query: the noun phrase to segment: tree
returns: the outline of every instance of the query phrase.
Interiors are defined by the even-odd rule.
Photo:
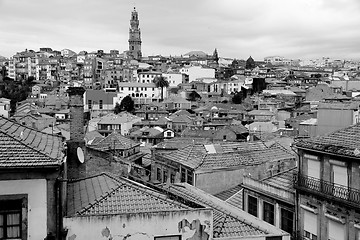
[[[218,63],[219,59],[217,50],[216,47],[213,53],[213,58],[216,63]]]
[[[116,103],[114,110],[114,113],[117,114],[121,112],[121,108],[119,103]]]
[[[233,97],[232,99],[232,103],[237,104],[238,104],[242,103],[243,97],[243,95],[241,91],[240,92],[236,92]]]
[[[193,102],[201,99],[201,96],[195,91],[191,91],[193,92],[190,92],[188,100]]]
[[[133,99],[128,95],[129,96],[124,97],[119,105],[119,103],[116,103],[114,110],[114,113],[117,114],[123,111],[126,111],[131,113],[135,110],[134,103]]]
[[[247,59],[245,68],[248,69],[254,69],[255,67],[255,61],[254,60],[251,56]]]
[[[161,88],[161,101],[163,101],[163,90],[165,87],[169,87],[169,82],[167,81],[165,77],[161,76],[156,76],[153,81],[154,82],[156,87],[159,88]]]

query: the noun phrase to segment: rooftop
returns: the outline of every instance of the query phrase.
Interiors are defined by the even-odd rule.
[[[108,114],[101,118],[98,124],[120,124],[129,122],[134,120],[135,119],[141,120],[141,118],[126,112],[122,112],[118,114],[116,114],[112,113]]]
[[[360,134],[360,124],[356,124],[340,130],[334,132],[324,136],[320,136],[308,139],[304,139],[296,141],[294,145],[299,148],[309,149],[338,155],[359,158],[360,156],[360,144],[359,140]]]
[[[52,167],[59,166],[63,156],[63,143],[61,137],[48,134],[27,127],[3,117],[0,116],[0,167],[12,168],[27,167]]]
[[[215,144],[192,144],[168,154],[161,155],[165,158],[196,170],[218,169],[225,168],[230,168],[255,165],[270,161],[275,161],[294,158],[294,155],[290,153],[283,148],[276,145],[269,147],[267,147],[263,144],[245,142],[233,143],[229,144],[220,142]]]
[[[118,149],[116,150],[123,149],[129,149],[134,147],[140,145],[140,143],[138,143],[124,136],[117,132],[112,132],[112,133],[98,141],[93,141],[90,145],[89,143],[88,147],[98,150],[103,151]]]
[[[216,238],[236,237],[240,238],[260,236],[273,234],[278,235],[288,235],[285,232],[241,210],[195,187],[185,183],[172,184],[168,189],[170,192],[206,207],[212,208],[214,212],[213,227],[213,237]]]
[[[138,213],[177,210],[190,209],[192,208],[166,197],[166,195],[155,191],[146,186],[121,177],[115,177],[106,173],[102,173],[97,175],[68,182],[68,205],[67,216],[80,215],[118,214]]]

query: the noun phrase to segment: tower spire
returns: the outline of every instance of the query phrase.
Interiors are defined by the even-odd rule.
[[[129,55],[133,58],[139,60],[140,60],[142,56],[141,49],[141,42],[142,44],[141,37],[141,32],[139,26],[138,11],[137,13],[136,8],[134,5],[134,9],[131,14],[130,24],[129,35]]]

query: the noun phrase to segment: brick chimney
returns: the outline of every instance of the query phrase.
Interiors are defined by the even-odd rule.
[[[78,158],[77,148],[80,147],[85,155],[85,143],[84,136],[85,138],[84,127],[84,109],[83,96],[85,89],[81,87],[70,87],[67,91],[69,98],[70,122],[70,140],[67,141],[67,166],[66,164],[67,172],[67,179],[75,179],[82,178],[86,176],[86,163],[81,163]]]

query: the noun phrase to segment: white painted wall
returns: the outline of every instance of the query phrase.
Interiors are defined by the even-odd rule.
[[[164,73],[163,75],[167,80],[169,82],[169,86],[171,87],[175,87],[182,83],[183,78],[183,74],[179,73]]]
[[[25,194],[29,195],[28,196],[28,240],[32,240],[44,239],[47,234],[47,184],[45,179],[33,179],[31,180],[16,180],[0,181],[0,195]]]
[[[195,220],[199,220],[201,225],[206,225],[204,232],[208,233],[212,240],[213,224],[212,218],[213,218],[212,210],[208,209],[201,209],[199,210],[190,210],[168,211],[148,213],[113,215],[90,216],[80,217],[64,218],[64,227],[68,229],[67,240],[76,234],[76,240],[109,239],[118,240],[123,239],[132,240],[144,240],[150,239],[152,240],[157,236],[181,235],[183,240],[191,238],[195,231],[185,227],[179,230],[179,223],[185,219],[190,223]]]
[[[215,78],[215,69],[209,68],[204,68],[200,66],[192,66],[190,67],[185,67],[180,69],[180,73],[183,73],[188,75],[189,77],[189,82],[195,81],[198,78]]]

